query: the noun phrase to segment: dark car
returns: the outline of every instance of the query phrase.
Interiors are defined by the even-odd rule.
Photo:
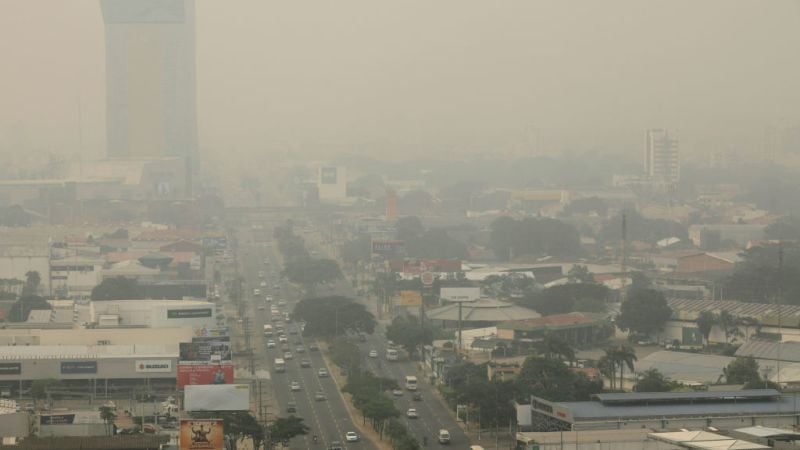
[[[343,450],[343,447],[341,442],[339,441],[333,441],[330,446],[329,449],[332,450]]]
[[[310,344],[308,347],[309,350],[315,352],[319,350],[318,346],[315,344]]]
[[[304,359],[300,361],[300,366],[303,368],[310,368],[311,366],[311,361],[307,359]]]
[[[290,413],[296,413],[297,411],[297,407],[295,402],[289,402],[287,405],[287,412]]]
[[[412,398],[414,401],[421,401],[422,399],[422,394],[418,392],[414,392],[416,393],[413,393]]]

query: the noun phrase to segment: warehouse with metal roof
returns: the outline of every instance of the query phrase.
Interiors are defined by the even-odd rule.
[[[760,425],[775,427],[790,427],[800,424],[800,403],[795,396],[783,395],[774,389],[753,389],[734,391],[704,392],[627,393],[597,394],[590,401],[568,402],[554,402],[532,396],[529,404],[517,404],[517,419],[519,428],[524,431],[552,431],[645,428],[656,430],[673,430],[687,428],[717,427],[726,429]]]

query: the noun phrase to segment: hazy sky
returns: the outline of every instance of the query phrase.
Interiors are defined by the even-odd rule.
[[[800,8],[794,0],[413,0],[391,1],[364,0],[325,2],[245,0],[199,0],[197,6],[197,65],[200,144],[203,152],[365,152],[395,156],[427,154],[451,155],[486,150],[521,152],[536,143],[541,150],[596,150],[639,154],[645,128],[660,127],[677,128],[684,153],[735,150],[762,151],[765,127],[800,124]],[[0,0],[0,149],[40,150],[72,155],[82,147],[86,154],[102,154],[104,147],[104,35],[99,5],[96,0]]]

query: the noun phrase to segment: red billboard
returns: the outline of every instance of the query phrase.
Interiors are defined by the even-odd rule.
[[[179,363],[177,366],[177,387],[180,389],[187,385],[233,384],[234,380],[234,367],[232,363],[222,364],[191,364]]]

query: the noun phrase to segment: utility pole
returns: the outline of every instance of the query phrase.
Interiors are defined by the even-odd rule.
[[[626,246],[627,236],[627,218],[626,213],[622,212],[622,217],[621,232],[622,236],[621,243],[621,283],[620,298],[621,302],[625,301],[627,297],[626,287],[627,269],[627,250]]]

